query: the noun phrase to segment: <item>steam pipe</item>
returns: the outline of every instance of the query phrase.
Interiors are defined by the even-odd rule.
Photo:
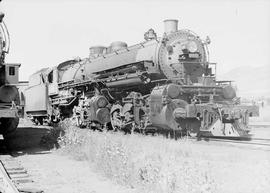
[[[136,85],[143,84],[143,80],[142,82],[141,78],[137,77],[133,77],[133,78],[118,80],[111,82],[107,82],[105,83],[107,87],[119,87],[128,85],[131,86]]]

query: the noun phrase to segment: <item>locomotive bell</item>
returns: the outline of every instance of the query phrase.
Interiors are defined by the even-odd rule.
[[[178,20],[172,19],[166,19],[168,20],[164,20],[164,33],[168,34],[178,31]]]

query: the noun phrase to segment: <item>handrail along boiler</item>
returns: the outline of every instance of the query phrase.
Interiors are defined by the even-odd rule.
[[[35,101],[26,101],[26,113],[36,121],[42,123],[45,118],[51,121],[57,121],[61,117],[75,117],[78,125],[101,129],[106,126],[118,130],[124,130],[128,131],[137,130],[141,131],[160,130],[187,133],[191,135],[226,136],[239,137],[248,135],[248,118],[257,114],[258,110],[251,106],[240,105],[235,90],[231,85],[229,81],[221,82],[216,81],[215,73],[216,63],[209,63],[209,56],[207,46],[210,42],[209,38],[203,40],[192,31],[183,29],[178,30],[178,20],[164,20],[165,30],[162,37],[158,37],[152,28],[144,34],[145,41],[129,47],[125,42],[113,42],[109,47],[99,46],[91,46],[89,57],[64,62],[53,68],[42,69],[30,77],[29,87],[26,91],[26,96],[35,93],[43,93],[42,96],[36,97]]]
[[[10,136],[16,129],[18,125],[19,121],[18,108],[20,101],[19,93],[17,88],[18,80],[18,70],[21,64],[13,64],[5,62],[5,56],[9,51],[10,43],[9,34],[6,25],[3,20],[4,16],[4,13],[0,12],[0,134],[6,137]]]

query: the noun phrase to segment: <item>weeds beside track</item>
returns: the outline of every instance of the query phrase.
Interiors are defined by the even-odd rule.
[[[234,187],[239,192],[263,192],[270,183],[270,175],[265,173],[267,167],[270,169],[270,163],[263,161],[262,169],[260,165],[256,165],[256,170],[261,172],[255,180],[253,174],[254,165],[258,160],[253,162],[253,158],[247,161],[246,150],[215,145],[202,145],[191,140],[182,139],[176,140],[169,140],[161,136],[146,136],[134,134],[129,135],[125,135],[121,133],[103,132],[96,132],[85,129],[79,129],[67,123],[61,126],[66,133],[59,140],[60,149],[59,152],[78,160],[87,160],[92,168],[103,175],[119,184],[138,189],[142,192],[155,192],[159,193],[176,192],[212,193],[217,192],[238,192],[230,190],[230,187]],[[253,187],[252,191],[245,187],[246,181]],[[243,176],[243,172],[250,174]],[[260,153],[260,157],[265,155]],[[233,163],[237,160],[236,164]],[[240,179],[244,180],[239,182]],[[265,175],[266,177],[262,180]]]

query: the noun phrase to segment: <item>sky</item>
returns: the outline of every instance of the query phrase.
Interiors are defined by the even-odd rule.
[[[270,66],[270,0],[190,0],[152,0],[148,1],[144,0],[50,0],[3,0],[0,4],[0,10],[5,13],[5,21],[8,27],[11,38],[11,47],[6,62],[21,63],[20,74],[20,80],[28,80],[29,75],[42,68],[55,66],[63,61],[80,57],[87,57],[91,46],[100,45],[108,46],[112,41],[123,41],[130,45],[142,42],[144,33],[152,27],[160,37],[163,33],[163,19],[179,19],[179,29],[189,29],[195,32],[204,40],[208,35],[212,41],[209,46],[210,54],[210,61],[218,63],[217,75],[225,73],[239,66],[250,66],[255,67]]]

